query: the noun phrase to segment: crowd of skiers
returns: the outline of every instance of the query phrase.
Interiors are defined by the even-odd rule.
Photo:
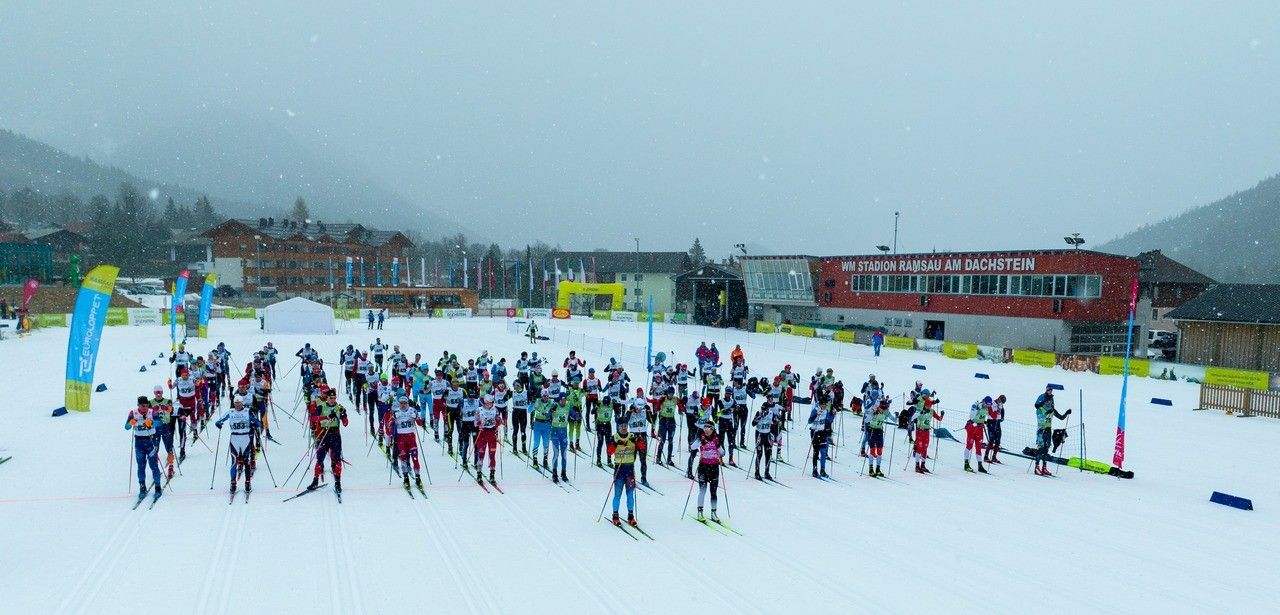
[[[620,502],[626,495],[629,524],[636,525],[634,502],[636,486],[648,489],[649,452],[655,465],[680,470],[699,487],[697,519],[702,520],[708,494],[711,520],[716,521],[721,467],[735,467],[762,481],[773,481],[798,405],[807,405],[807,459],[812,477],[826,480],[842,410],[861,417],[860,455],[870,477],[882,477],[886,425],[891,421],[912,441],[915,472],[925,474],[933,430],[944,417],[937,394],[918,382],[903,398],[905,408],[894,413],[884,385],[872,374],[846,405],[844,385],[830,369],[817,369],[800,397],[801,377],[788,365],[771,377],[753,376],[741,347],[732,349],[727,370],[714,343],[696,348],[696,365],[664,363],[663,355],[637,380],[613,357],[598,371],[571,350],[557,364],[536,352],[523,351],[512,364],[487,352],[465,360],[446,350],[433,362],[418,353],[411,356],[377,338],[365,349],[349,345],[338,352],[338,381],[333,383],[317,350],[309,344],[298,350],[301,402],[305,402],[313,477],[307,492],[323,484],[326,459],[340,499],[343,462],[341,428],[350,425],[347,409],[338,401],[340,392],[364,418],[356,423],[383,452],[408,491],[412,482],[421,492],[425,459],[418,438],[427,434],[484,488],[486,460],[489,484],[497,488],[497,461],[504,445],[555,484],[568,484],[568,456],[581,456],[613,474],[613,524],[620,524]],[[159,385],[131,411],[125,428],[133,430],[141,499],[147,494],[145,471],[150,466],[158,499],[162,483],[157,451],[162,444],[167,452],[165,483],[171,476],[185,458],[188,436],[199,441],[224,397],[230,399],[229,409],[212,423],[219,429],[230,423],[230,493],[234,499],[238,477],[243,476],[246,499],[264,439],[271,440],[271,407],[272,383],[276,376],[276,348],[268,342],[232,381],[230,354],[221,342],[207,357],[193,356],[181,344],[170,357],[176,374],[167,387],[178,394],[170,402]],[[986,463],[999,463],[1006,396],[974,401],[965,426],[964,470],[987,473]],[[1046,475],[1053,419],[1068,416],[1055,410],[1051,387],[1035,402],[1039,455],[1034,463],[1037,475]],[[739,466],[741,450],[752,452],[744,468]]]

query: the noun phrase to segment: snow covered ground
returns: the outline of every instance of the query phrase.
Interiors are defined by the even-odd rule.
[[[1129,482],[1059,467],[1056,480],[1030,475],[1027,462],[1010,456],[987,477],[962,473],[962,445],[943,441],[935,477],[903,472],[906,451],[895,454],[888,482],[859,477],[856,452],[842,451],[832,473],[842,484],[816,481],[782,465],[784,487],[758,483],[731,469],[720,512],[743,536],[723,535],[679,516],[690,484],[674,471],[650,465],[650,480],[663,495],[638,494],[641,525],[657,540],[634,540],[597,519],[611,476],[578,460],[574,492],[552,485],[514,457],[504,459],[504,495],[486,493],[464,479],[434,443],[427,443],[431,498],[412,500],[388,481],[388,467],[353,424],[344,435],[348,467],[341,506],[328,490],[282,504],[295,486],[274,488],[261,462],[252,501],[227,506],[225,465],[199,443],[191,445],[181,475],[153,510],[130,511],[137,483],[129,471],[130,435],[121,427],[134,398],[167,378],[166,364],[148,365],[168,348],[167,327],[108,327],[96,376],[110,390],[94,396],[92,413],[50,419],[50,410],[61,405],[67,329],[48,329],[0,344],[0,372],[8,377],[0,395],[0,456],[14,456],[0,467],[0,558],[5,612],[308,612],[354,613],[412,609],[451,612],[961,612],[1259,612],[1271,604],[1280,548],[1280,486],[1271,467],[1280,422],[1195,411],[1195,385],[1143,379],[1130,381],[1127,466],[1138,474]],[[1011,420],[1032,421],[1032,401],[1048,381],[1063,384],[1059,407],[1075,407],[1083,389],[1090,457],[1110,462],[1120,379],[1052,369],[949,360],[935,354],[889,350],[876,362],[868,347],[848,346],[839,359],[771,348],[767,341],[745,347],[752,372],[772,375],[788,362],[806,379],[818,367],[832,367],[851,390],[874,371],[896,394],[921,377],[957,415],[981,395],[1005,393]],[[392,320],[380,336],[432,360],[445,348],[467,358],[485,349],[512,362],[528,345],[497,320]],[[367,347],[375,333],[353,324],[336,336],[263,335],[252,321],[217,321],[210,340],[192,340],[196,352],[225,340],[238,364],[269,339],[282,349],[281,371],[294,363],[292,352],[309,340],[332,362],[347,343]],[[302,427],[279,412],[278,446],[266,449],[277,482],[306,454]],[[644,327],[628,323],[573,321],[554,326],[637,346],[644,345]],[[699,340],[698,329],[660,327],[655,345],[686,361]],[[1213,489],[1254,498],[1257,511],[1244,512],[1208,503]],[[278,403],[291,409],[298,373],[292,369],[277,385]],[[558,363],[568,347],[544,342],[535,348]],[[597,369],[609,358],[591,350],[581,353]],[[802,438],[788,450],[792,464],[804,457]],[[1172,408],[1148,404],[1153,395],[1174,400]]]

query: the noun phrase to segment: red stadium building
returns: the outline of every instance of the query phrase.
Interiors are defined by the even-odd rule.
[[[1027,348],[1086,354],[1123,354],[1132,285],[1139,275],[1139,259],[1084,250],[1042,250],[1036,251],[980,252],[820,257],[815,290],[820,321],[825,325],[882,327],[897,335],[938,340],[953,340],[1000,347]],[[1135,329],[1135,350],[1145,345],[1145,317],[1151,310],[1139,306],[1140,321]]]

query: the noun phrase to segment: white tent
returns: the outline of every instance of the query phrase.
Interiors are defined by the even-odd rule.
[[[268,306],[262,310],[264,318],[264,331],[268,333],[301,333],[332,334],[336,333],[334,310],[328,306],[300,297],[296,297]]]

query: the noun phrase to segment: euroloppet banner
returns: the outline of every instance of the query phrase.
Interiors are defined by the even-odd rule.
[[[213,297],[217,282],[218,275],[214,272],[205,276],[201,292],[201,299],[198,316],[198,338],[208,338],[207,332],[211,311]]]
[[[91,270],[84,278],[75,303],[69,335],[65,387],[65,406],[68,411],[89,412],[97,355],[109,305],[119,271],[118,266],[100,265]]]

